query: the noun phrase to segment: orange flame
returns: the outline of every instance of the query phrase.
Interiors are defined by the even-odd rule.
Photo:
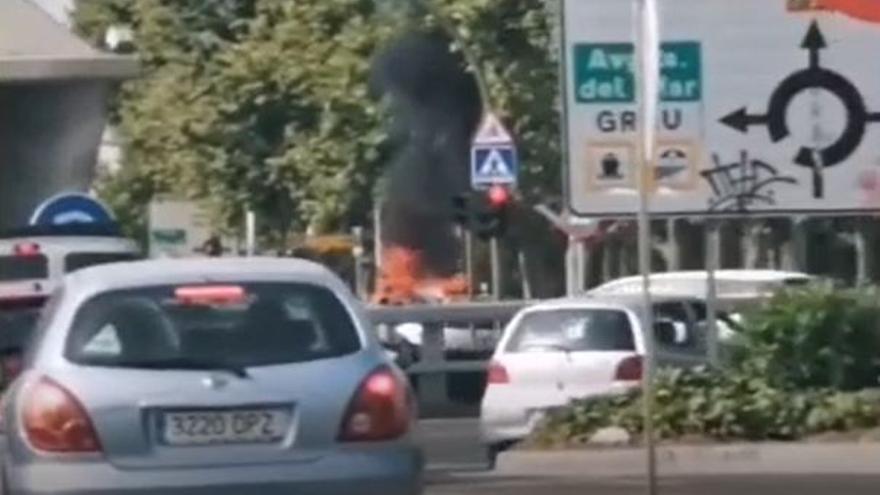
[[[458,275],[446,278],[434,277],[425,272],[420,253],[414,250],[399,246],[390,246],[384,250],[382,257],[382,268],[376,283],[376,289],[373,297],[374,303],[386,305],[401,305],[432,301],[445,302],[466,298],[469,292],[469,286],[465,277]]]

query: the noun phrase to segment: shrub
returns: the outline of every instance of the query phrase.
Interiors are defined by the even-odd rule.
[[[736,365],[749,370],[752,375],[770,377],[777,386],[803,388],[831,388],[841,390],[856,390],[877,385],[877,361],[880,348],[878,329],[880,325],[880,305],[875,291],[838,291],[820,288],[803,291],[780,293],[765,306],[746,319]]]
[[[835,431],[847,431],[880,426],[880,394],[864,392],[858,393],[835,391],[828,389],[801,391],[775,387],[770,380],[740,372],[723,373],[706,369],[688,371],[675,370],[660,373],[656,380],[654,416],[655,430],[658,439],[677,439],[685,437],[704,437],[722,441],[741,440],[795,440],[806,436]],[[566,444],[574,440],[588,438],[604,427],[620,427],[635,435],[641,434],[643,426],[641,393],[635,392],[623,396],[588,399],[574,402],[571,406],[554,412],[534,436],[539,445]]]

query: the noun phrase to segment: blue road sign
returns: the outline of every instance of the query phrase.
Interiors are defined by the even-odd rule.
[[[30,226],[57,226],[81,223],[96,224],[110,224],[115,223],[114,218],[107,207],[97,200],[87,195],[79,193],[65,193],[53,197],[39,205],[30,219]]]
[[[472,144],[471,153],[471,181],[473,189],[482,189],[496,185],[516,186],[518,176],[518,160],[516,148],[511,136],[501,123],[496,116],[490,114],[484,121]]]
[[[518,165],[515,147],[511,146],[489,145],[485,146],[473,146],[472,151],[472,185],[476,188],[494,185],[509,185],[516,184],[518,175]]]

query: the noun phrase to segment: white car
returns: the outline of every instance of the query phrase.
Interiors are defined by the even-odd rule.
[[[488,445],[493,455],[528,436],[545,415],[547,410],[567,405],[573,400],[622,393],[640,385],[645,347],[645,332],[640,323],[642,299],[636,296],[618,296],[600,297],[587,296],[545,302],[522,310],[507,326],[490,365],[487,388],[481,407],[481,431],[484,443]],[[654,299],[656,356],[660,367],[689,367],[705,364],[707,359],[705,311],[701,311],[701,301],[685,297],[659,296]]]
[[[720,303],[724,306],[731,308],[770,297],[776,292],[782,289],[807,285],[818,279],[805,273],[769,270],[733,269],[716,271],[715,275],[717,296]],[[708,296],[707,271],[678,271],[652,274],[650,278],[652,294],[687,295],[704,299]],[[599,295],[628,295],[639,294],[642,289],[642,279],[639,275],[613,280],[593,289],[588,293]]]

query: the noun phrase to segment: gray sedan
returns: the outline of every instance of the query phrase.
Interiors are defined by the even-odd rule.
[[[414,406],[405,378],[388,360],[372,333],[360,306],[341,281],[321,266],[302,261],[261,259],[213,260],[129,262],[87,269],[68,276],[47,305],[24,370],[4,398],[2,406],[2,493],[16,495],[55,494],[63,495],[334,494],[416,495],[422,492],[423,457],[410,438]]]

